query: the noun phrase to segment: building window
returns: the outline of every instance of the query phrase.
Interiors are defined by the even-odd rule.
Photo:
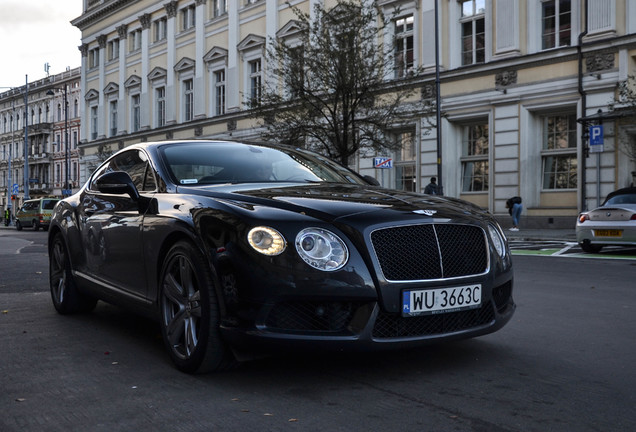
[[[223,115],[225,112],[225,100],[226,96],[225,77],[225,70],[222,69],[214,72],[215,104],[215,108],[214,115]]]
[[[481,192],[488,191],[489,183],[489,161],[488,157],[489,149],[489,130],[487,123],[468,125],[463,128],[462,147],[462,192]]]
[[[188,79],[183,81],[184,101],[184,121],[189,121],[193,120],[194,101],[193,86],[193,79]]]
[[[195,13],[196,9],[194,4],[182,9],[181,10],[181,17],[182,31],[184,31],[194,27],[195,25]]]
[[[118,100],[114,100],[110,102],[109,106],[110,118],[110,136],[116,136],[118,131]]]
[[[142,30],[140,28],[129,33],[129,38],[128,36],[129,44],[129,52],[133,52],[141,49]]]
[[[544,118],[544,138],[542,155],[543,163],[543,190],[568,189],[576,189],[577,185],[577,159],[576,148],[577,144],[576,131],[576,117],[573,113],[566,115],[558,115],[548,116]]]
[[[213,16],[215,17],[219,17],[227,13],[227,0],[214,0],[213,9]]]
[[[404,77],[408,72],[412,71],[414,64],[414,44],[413,31],[414,19],[413,14],[405,17],[395,20],[395,56],[394,61],[395,77],[398,78]]]
[[[72,134],[73,138],[72,139],[72,143],[73,149],[77,149],[78,141],[78,133],[75,129]]]
[[[165,125],[165,87],[160,87],[155,90],[156,117],[156,126],[161,127]]]
[[[245,5],[249,5],[257,3],[261,1],[262,0],[245,0]]]
[[[542,2],[542,49],[548,49],[563,46],[567,46],[571,45],[571,0],[552,0]]]
[[[249,69],[250,95],[250,99],[251,103],[255,104],[259,104],[261,100],[262,83],[261,66],[261,59],[255,59],[257,60],[250,61],[248,65]]]
[[[168,18],[164,17],[154,21],[153,25],[154,31],[153,30],[154,36],[154,42],[158,42],[167,39],[167,19]]]
[[[96,106],[92,106],[90,110],[90,114],[91,114],[90,118],[91,132],[91,139],[93,140],[97,139],[98,133],[98,107]]]
[[[416,171],[415,169],[416,153],[415,132],[411,131],[397,133],[397,143],[400,148],[396,156],[395,166],[396,168],[396,188],[407,191],[416,191]]]
[[[461,26],[462,54],[462,65],[468,65],[478,63],[483,63],[485,60],[485,0],[465,0],[461,2],[462,14],[460,22]]]
[[[114,39],[108,42],[107,49],[108,61],[111,61],[116,59],[119,58],[119,39]]]
[[[95,68],[99,66],[99,48],[94,48],[90,50],[89,51],[88,59],[89,63],[89,67],[90,69]]]
[[[62,121],[62,106],[63,105],[59,104],[57,106],[57,122]]]
[[[140,95],[136,94],[131,97],[131,103],[132,111],[131,109],[132,117],[132,132],[138,132],[140,129],[140,118],[141,112],[140,99]]]
[[[79,116],[79,103],[77,99],[75,99],[74,102],[74,108],[73,117],[76,118]]]

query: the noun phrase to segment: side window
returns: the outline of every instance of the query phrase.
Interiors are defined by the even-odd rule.
[[[113,158],[95,173],[92,180],[94,180],[105,173],[115,171],[123,171],[128,173],[132,179],[135,186],[139,191],[154,191],[156,188],[156,182],[151,168],[148,162],[147,156],[141,150],[132,150],[121,153]],[[93,191],[98,191],[93,182],[90,188]]]

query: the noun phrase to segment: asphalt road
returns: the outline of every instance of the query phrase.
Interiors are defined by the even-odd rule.
[[[1,231],[0,239],[0,431],[135,431],[158,430],[191,431],[469,431],[481,432],[528,431],[636,431],[636,369],[632,366],[636,355],[636,263],[628,260],[565,259],[546,256],[515,256],[515,298],[519,307],[511,322],[499,332],[482,338],[413,350],[389,353],[288,355],[252,361],[229,373],[194,376],[184,375],[172,367],[155,324],[100,302],[92,314],[68,317],[56,314],[48,295],[48,267],[45,246],[46,233]]]

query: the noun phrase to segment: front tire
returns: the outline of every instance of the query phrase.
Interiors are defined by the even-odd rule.
[[[70,261],[67,248],[60,233],[57,233],[54,237],[49,252],[49,267],[50,289],[53,303],[56,310],[61,314],[71,314],[79,312],[89,312],[95,308],[97,301],[95,298],[87,296],[79,292],[74,279],[72,275]]]
[[[19,220],[20,219],[16,219],[15,223],[16,225],[16,229],[19,231],[21,231],[23,228]]]
[[[160,277],[160,314],[163,339],[173,362],[179,370],[189,373],[202,373],[227,369],[237,364],[233,354],[221,338],[219,328],[220,314],[214,279],[209,264],[201,252],[190,242],[180,241],[171,248],[164,261]]]

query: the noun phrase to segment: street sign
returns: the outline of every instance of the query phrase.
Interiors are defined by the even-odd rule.
[[[374,167],[380,169],[385,169],[392,168],[393,164],[393,162],[392,158],[386,157],[376,157],[373,159],[374,163]]]
[[[70,189],[62,189],[62,193],[64,197],[72,195],[72,190]]]
[[[589,126],[589,140],[590,152],[604,152],[604,136],[603,125]]]
[[[13,195],[17,195],[19,191],[19,187],[18,184],[13,184],[12,187],[12,193]]]

